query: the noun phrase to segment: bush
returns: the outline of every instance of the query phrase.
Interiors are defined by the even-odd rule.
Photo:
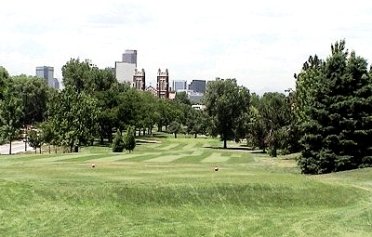
[[[136,145],[136,143],[134,133],[134,128],[131,126],[129,126],[127,130],[127,132],[124,139],[124,148],[130,152],[132,152],[134,149]]]
[[[124,148],[124,143],[121,132],[118,130],[114,138],[113,142],[113,146],[112,148],[113,152],[123,152]]]

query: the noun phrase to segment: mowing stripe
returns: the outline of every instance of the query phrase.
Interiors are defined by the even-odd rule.
[[[80,156],[76,157],[67,159],[59,160],[56,161],[58,162],[79,162],[91,160],[97,159],[97,157],[107,157],[103,154],[88,154],[90,155]]]
[[[185,150],[190,150],[194,148],[196,144],[195,143],[192,143],[188,144],[181,149]]]
[[[175,143],[175,144],[171,144],[167,146],[159,148],[161,150],[170,150],[174,148],[175,148],[181,144]]]
[[[71,154],[64,154],[47,158],[40,158],[36,160],[39,161],[53,161],[60,161],[74,158],[90,156],[95,155],[97,154],[88,153],[82,154],[73,153],[69,153]]]
[[[145,153],[137,154],[128,154],[125,158],[117,160],[117,161],[130,160],[131,162],[131,159],[134,159],[149,156],[154,156],[159,155],[159,153],[147,152],[143,152]]]
[[[185,154],[179,154],[177,155],[168,155],[155,158],[144,161],[145,162],[171,162],[184,157],[189,155]]]
[[[102,162],[111,161],[109,162],[116,161],[120,161],[129,159],[134,158],[151,154],[155,154],[153,153],[144,153],[136,154],[130,153],[132,154],[126,153],[128,154],[123,153],[125,154],[120,154],[104,157],[92,160],[93,161]]]
[[[158,147],[162,145],[161,143],[156,143],[158,144],[147,144],[145,145],[149,148],[154,148]]]
[[[223,156],[222,157],[220,153],[212,153],[211,155],[201,161],[201,162],[210,163],[219,162],[217,163],[229,161],[230,157]]]

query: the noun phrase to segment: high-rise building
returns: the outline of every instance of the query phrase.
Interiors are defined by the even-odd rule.
[[[120,62],[115,62],[115,75],[118,82],[123,83],[128,83],[132,85],[133,85],[133,77],[135,73],[135,71],[137,67],[137,50],[126,50],[124,54],[122,56],[122,61]]]
[[[167,68],[163,73],[160,69],[158,69],[157,78],[157,93],[159,98],[164,98],[168,99],[169,97],[169,73]]]
[[[57,78],[54,78],[54,88],[58,90],[60,89],[60,84]]]
[[[189,86],[189,90],[190,90],[201,93],[205,93],[206,87],[206,81],[204,80],[192,80],[192,81]]]
[[[187,81],[183,80],[173,80],[172,83],[172,90],[177,92],[181,90],[186,90],[187,88]]]
[[[115,75],[118,82],[123,83],[127,83],[132,84],[133,82],[133,77],[135,73],[136,67],[136,65],[131,63],[121,62],[115,62]]]
[[[133,87],[139,90],[145,91],[145,70],[143,69],[140,71],[136,69],[135,68],[135,72],[133,78]]]
[[[124,54],[122,56],[122,62],[133,64],[135,64],[137,67],[137,50],[126,50]]]
[[[36,67],[36,76],[45,80],[45,81],[49,87],[55,88],[54,73],[54,68],[49,66],[38,66],[40,67]]]

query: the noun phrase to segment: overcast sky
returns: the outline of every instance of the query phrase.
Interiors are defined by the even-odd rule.
[[[154,85],[157,68],[168,68],[171,80],[188,80],[197,79],[212,80],[216,77],[227,78],[237,78],[239,84],[246,86],[253,91],[261,93],[265,91],[281,91],[295,85],[293,74],[299,71],[309,55],[317,53],[321,57],[325,57],[329,54],[331,42],[345,38],[347,48],[368,59],[372,60],[372,1],[363,0],[345,1],[326,1],[322,0],[302,1],[277,0],[245,1],[241,0],[217,1],[190,0],[184,1],[148,0],[62,1],[34,1],[3,0],[0,7],[0,63],[13,75],[24,73],[34,75],[36,66],[54,66],[56,78],[61,78],[61,67],[71,58],[90,59],[101,68],[114,66],[114,62],[121,60],[121,54],[127,49],[138,49],[138,67],[146,69],[146,79]]]

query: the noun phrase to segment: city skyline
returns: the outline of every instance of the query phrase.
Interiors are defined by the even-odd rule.
[[[149,85],[155,85],[157,68],[168,68],[171,80],[190,80],[194,79],[213,80],[217,77],[226,78],[236,78],[239,84],[259,93],[266,91],[280,91],[295,86],[294,73],[298,73],[309,55],[317,54],[324,59],[330,52],[330,45],[337,40],[346,39],[346,47],[372,61],[372,50],[369,33],[372,29],[371,2],[365,0],[328,2],[317,0],[310,2],[285,0],[278,2],[273,0],[256,3],[235,0],[214,2],[193,0],[177,2],[162,0],[156,2],[141,0],[111,0],[89,4],[84,1],[58,1],[48,5],[39,0],[31,2],[16,0],[4,2],[0,10],[0,19],[2,23],[2,34],[6,36],[0,38],[0,65],[4,66],[12,75],[24,74],[33,75],[36,66],[49,65],[54,67],[55,77],[62,79],[61,68],[70,58],[91,59],[101,68],[114,67],[116,61],[120,61],[126,49],[138,49],[138,68],[145,68]],[[33,14],[42,10],[43,14]]]

